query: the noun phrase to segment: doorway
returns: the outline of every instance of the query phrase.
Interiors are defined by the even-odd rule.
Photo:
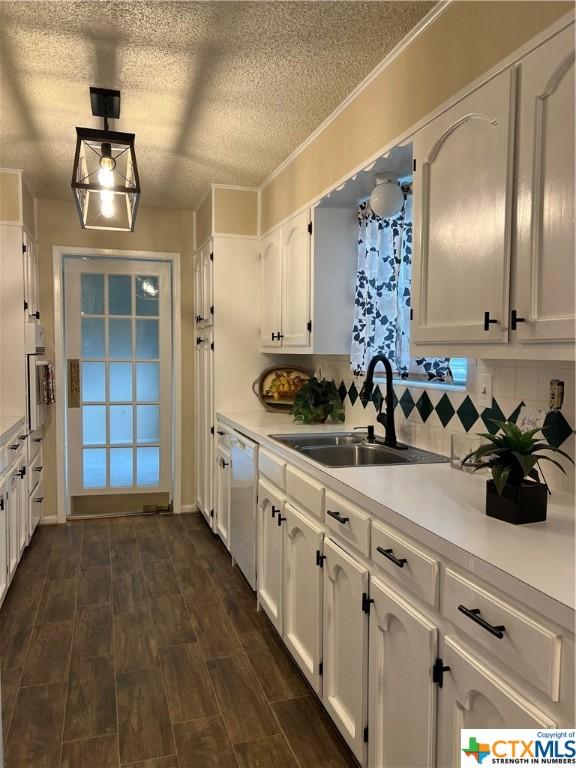
[[[175,415],[176,369],[174,319],[175,313],[173,261],[168,259],[127,257],[121,254],[75,253],[61,253],[61,359],[56,355],[63,382],[61,404],[65,450],[58,460],[64,464],[65,518],[122,515],[152,511],[172,511],[175,497],[176,436]]]

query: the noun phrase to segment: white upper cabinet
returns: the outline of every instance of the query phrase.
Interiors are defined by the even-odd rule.
[[[282,293],[282,263],[281,230],[277,229],[262,241],[261,248],[261,311],[260,342],[263,347],[281,347],[281,333],[282,311],[281,307]]]
[[[515,297],[511,307],[516,314],[516,338],[519,342],[542,341],[573,341],[575,324],[575,234],[574,168],[575,160],[574,139],[575,125],[574,110],[575,68],[574,27],[570,26],[527,57],[520,65],[518,143],[518,235],[515,277]]]
[[[414,176],[414,318],[412,336],[414,343],[455,342],[502,342],[507,340],[511,228],[515,79],[515,70],[507,70],[492,79],[428,124],[414,137],[414,154],[416,165]]]
[[[214,311],[213,300],[213,245],[211,239],[204,247],[195,254],[194,261],[194,274],[195,318],[196,324],[202,327],[212,325]]]
[[[306,210],[292,219],[282,227],[282,295],[281,313],[282,321],[282,346],[287,347],[308,347],[310,342],[310,325],[311,251],[310,212]]]
[[[202,321],[203,301],[203,287],[202,264],[202,251],[197,251],[194,256],[194,300],[195,322],[200,325]]]
[[[370,578],[370,596],[373,600],[370,613],[369,736],[370,751],[368,765],[383,768],[414,768],[418,766],[435,766],[437,685],[432,680],[431,671],[437,655],[439,629],[408,600],[379,579]],[[418,732],[419,738],[409,736]]]
[[[353,752],[361,763],[365,765],[366,749],[365,728],[367,724],[367,677],[368,625],[368,569],[330,540],[326,538],[324,551],[323,626],[323,700],[325,705]]]
[[[442,664],[449,669],[443,673],[443,687],[439,694],[439,738],[437,766],[444,768],[461,766],[460,729],[539,729],[556,728],[556,723],[501,679],[489,668],[452,637],[446,637]]]

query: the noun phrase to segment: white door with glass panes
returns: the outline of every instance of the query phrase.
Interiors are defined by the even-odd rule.
[[[69,495],[74,496],[93,494],[121,494],[171,491],[172,459],[171,439],[172,409],[171,269],[170,263],[107,258],[81,258],[67,257],[64,262],[65,316],[65,340],[67,364],[67,430]]]

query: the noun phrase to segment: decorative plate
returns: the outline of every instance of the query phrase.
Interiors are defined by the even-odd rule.
[[[303,384],[313,376],[312,372],[297,366],[287,366],[285,367],[272,367],[265,370],[253,384],[253,391],[267,411],[289,413],[294,402],[295,396]]]

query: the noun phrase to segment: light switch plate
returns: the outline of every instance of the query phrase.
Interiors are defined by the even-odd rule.
[[[478,379],[478,403],[486,407],[491,407],[492,403],[492,388],[493,378],[491,374],[479,374]]]

